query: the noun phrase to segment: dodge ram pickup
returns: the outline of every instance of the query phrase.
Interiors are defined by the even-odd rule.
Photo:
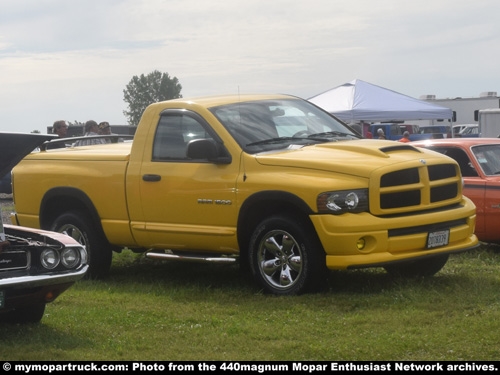
[[[393,141],[364,139],[350,127],[308,101],[288,95],[236,95],[172,100],[151,104],[144,112],[133,140],[102,145],[49,149],[31,153],[12,171],[13,195],[16,212],[11,219],[15,224],[61,232],[70,235],[85,245],[89,254],[89,277],[103,277],[109,272],[113,252],[124,248],[145,252],[146,257],[154,259],[217,262],[239,262],[243,269],[249,270],[263,291],[279,295],[291,295],[316,290],[324,283],[328,270],[381,267],[390,273],[411,276],[436,274],[445,264],[450,254],[472,249],[479,245],[475,233],[475,206],[462,192],[462,179],[457,162],[438,153]]]

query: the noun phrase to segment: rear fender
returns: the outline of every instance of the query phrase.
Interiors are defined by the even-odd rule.
[[[40,225],[42,229],[49,229],[54,220],[63,213],[74,210],[79,210],[84,211],[90,216],[96,227],[101,233],[105,237],[101,224],[100,217],[93,203],[86,193],[79,189],[71,187],[57,187],[50,190],[46,193],[41,201],[39,215]]]

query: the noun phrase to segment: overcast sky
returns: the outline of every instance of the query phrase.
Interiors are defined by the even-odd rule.
[[[123,99],[123,90],[133,77],[159,70],[177,78],[182,86],[182,97],[232,93],[286,93],[308,98],[355,79],[360,79],[416,98],[433,93],[437,98],[476,97],[483,91],[500,91],[499,55],[500,49],[499,15],[500,7],[498,0],[416,0],[412,1],[390,0],[308,0],[304,1],[276,0],[0,0],[0,131],[43,132],[56,120],[85,121],[90,119],[118,124],[128,124],[122,112],[128,108]]]

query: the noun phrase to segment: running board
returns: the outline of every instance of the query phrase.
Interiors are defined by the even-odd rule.
[[[220,257],[214,257],[192,256],[186,256],[167,253],[147,252],[145,255],[146,257],[151,259],[170,260],[189,262],[194,262],[217,263],[232,263],[236,262],[236,258]]]

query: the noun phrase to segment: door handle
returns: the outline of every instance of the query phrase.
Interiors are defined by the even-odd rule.
[[[152,174],[146,174],[142,176],[143,181],[152,182],[156,182],[161,180],[161,176],[160,175]]]

